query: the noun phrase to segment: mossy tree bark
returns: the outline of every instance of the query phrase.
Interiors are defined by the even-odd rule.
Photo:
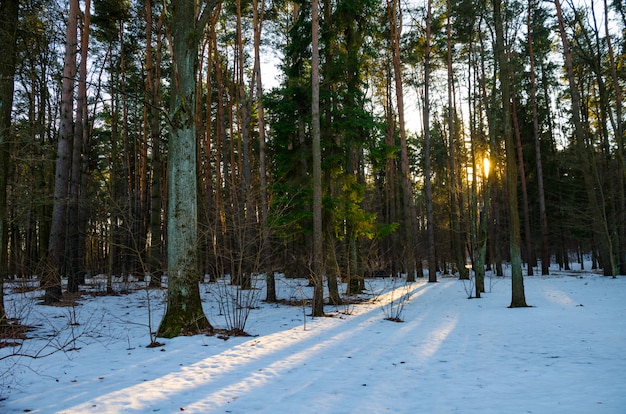
[[[179,0],[170,2],[169,29],[173,64],[172,77],[173,90],[170,111],[170,135],[168,155],[168,228],[167,247],[168,269],[168,300],[166,310],[156,335],[163,337],[171,337],[196,334],[212,328],[203,311],[200,295],[197,262],[198,233],[197,228],[196,140],[195,121],[195,84],[199,38],[212,10],[212,3],[207,4],[200,14],[196,0]]]

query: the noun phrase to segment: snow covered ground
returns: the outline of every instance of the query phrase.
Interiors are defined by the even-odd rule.
[[[114,296],[83,296],[74,307],[46,307],[34,304],[40,292],[9,294],[5,299],[8,312],[36,328],[21,347],[0,348],[0,358],[11,353],[34,355],[0,359],[0,413],[172,413],[179,412],[202,413],[458,413],[626,413],[626,278],[611,279],[589,272],[555,272],[551,277],[525,277],[526,297],[530,308],[510,309],[510,278],[489,278],[486,282],[487,293],[480,299],[467,300],[468,282],[443,277],[438,284],[428,284],[424,279],[407,286],[396,279],[368,280],[367,303],[325,308],[330,317],[310,319],[310,307],[255,303],[265,295],[261,288],[248,301],[258,307],[243,315],[218,298],[227,285],[201,284],[206,314],[215,328],[227,327],[226,316],[248,316],[246,330],[252,337],[199,336],[157,340],[165,346],[150,348],[149,316],[155,330],[164,309],[164,291],[133,290],[130,294]],[[278,280],[279,298],[297,301],[311,293],[303,280]],[[401,323],[384,320],[401,312]],[[42,356],[63,346],[65,350]]]

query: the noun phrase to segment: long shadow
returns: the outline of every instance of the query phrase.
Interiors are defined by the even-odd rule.
[[[187,412],[206,412],[254,398],[259,407],[276,407],[271,403],[278,398],[286,400],[299,398],[298,394],[310,392],[322,383],[330,395],[322,404],[332,404],[334,399],[341,398],[341,393],[333,394],[332,388],[341,387],[346,380],[346,368],[351,366],[358,370],[362,369],[364,357],[374,367],[382,363],[393,367],[405,364],[398,355],[393,355],[393,349],[400,343],[413,340],[424,345],[416,349],[413,360],[429,359],[454,327],[455,319],[435,322],[433,307],[426,304],[437,300],[426,292],[445,290],[451,283],[432,284],[416,283],[407,286],[407,321],[400,324],[384,321],[380,306],[400,293],[380,295],[377,302],[356,307],[354,313],[344,319],[334,318],[319,318],[307,323],[308,330],[297,327],[252,339],[160,377],[126,386],[114,383],[114,377],[100,385],[101,394],[95,398],[86,393],[72,395],[64,402],[83,400],[72,407],[61,411],[65,413],[93,411],[95,406],[99,412],[146,412],[173,404],[184,406]],[[142,365],[160,362],[156,356],[153,361],[143,361]],[[365,378],[350,380],[366,384]],[[168,351],[171,359],[177,353]],[[417,298],[424,298],[426,303],[421,303]],[[431,325],[426,329],[419,329],[424,325]],[[274,392],[280,390],[280,397]]]

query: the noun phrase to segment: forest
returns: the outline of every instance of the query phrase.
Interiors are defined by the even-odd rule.
[[[502,276],[504,263],[511,265],[512,307],[524,306],[523,275],[548,274],[551,262],[563,269],[590,256],[593,268],[607,276],[626,274],[626,178],[623,92],[626,85],[626,4],[620,0],[489,1],[259,0],[0,0],[0,201],[0,278],[38,278],[43,304],[54,305],[67,293],[77,293],[87,277],[106,274],[110,293],[114,277],[141,279],[158,288],[167,279],[167,307],[158,335],[170,337],[212,328],[202,311],[197,284],[229,276],[232,284],[248,289],[254,275],[264,275],[268,301],[277,301],[274,276],[308,278],[313,287],[312,315],[322,315],[324,303],[340,304],[346,294],[361,292],[365,277],[401,275],[409,282],[423,277],[434,283],[441,274],[476,279],[476,295],[483,291],[485,269]],[[0,320],[8,319],[2,304]]]

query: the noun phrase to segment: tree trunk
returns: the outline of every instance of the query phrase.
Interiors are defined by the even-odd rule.
[[[512,115],[513,127],[516,140],[516,144],[518,161],[518,166],[522,191],[525,233],[526,256],[527,266],[527,276],[533,276],[533,267],[535,263],[534,252],[532,246],[532,241],[530,225],[530,218],[528,198],[523,153],[519,124],[517,116],[517,111],[516,98],[513,96],[512,103]]]
[[[503,132],[505,140],[506,160],[506,186],[508,193],[508,200],[511,266],[512,274],[512,298],[510,307],[527,307],[523,281],[520,243],[521,245],[520,228],[517,195],[517,177],[516,148],[513,137],[513,132],[511,126],[511,100],[509,83],[512,78],[510,72],[510,64],[504,49],[505,48],[501,8],[501,0],[494,0],[494,16],[496,36],[496,42],[495,55],[500,69],[500,82],[502,98],[502,112]]]
[[[225,244],[225,224],[223,219],[225,215],[224,198],[224,187],[226,186],[223,171],[226,171],[225,152],[225,126],[226,118],[224,110],[226,104],[224,100],[224,83],[222,79],[222,64],[217,49],[217,38],[215,29],[211,26],[211,41],[214,52],[216,56],[214,60],[217,91],[217,107],[216,116],[215,139],[216,156],[215,157],[215,201],[214,224],[213,231],[215,235],[213,245],[215,261],[215,272],[221,275],[225,274],[225,260],[223,252]]]
[[[247,94],[244,79],[244,70],[245,62],[242,20],[242,0],[237,0],[236,5],[237,16],[236,20],[237,32],[236,38],[237,50],[237,76],[239,113],[241,141],[242,145],[241,153],[241,174],[243,181],[239,185],[241,192],[241,202],[239,208],[240,228],[235,230],[238,235],[240,271],[239,277],[241,288],[246,289],[251,289],[251,277],[253,257],[255,253],[252,248],[254,243],[252,233],[254,215],[248,212],[252,212],[250,147],[251,118],[253,98],[252,85]]]
[[[538,192],[540,215],[541,237],[541,255],[542,275],[548,275],[549,271],[550,259],[548,247],[548,229],[544,187],[543,172],[539,128],[537,101],[537,94],[535,70],[534,57],[534,50],[531,26],[532,16],[532,0],[528,1],[527,34],[529,51],[530,71],[530,96],[532,109],[533,127],[538,186]]]
[[[451,13],[450,1],[446,1],[448,10],[446,25],[447,49],[446,53],[447,57],[446,63],[447,69],[447,101],[448,105],[447,112],[449,160],[449,195],[451,226],[451,233],[453,255],[459,274],[459,279],[469,279],[469,274],[468,270],[465,266],[465,253],[462,239],[461,222],[460,212],[462,208],[461,193],[458,187],[459,178],[457,177],[456,158],[456,130],[454,113],[455,103],[453,95],[454,88],[453,83],[454,77],[452,61],[452,32],[450,19]]]
[[[393,113],[393,109],[391,89],[391,74],[387,74],[386,81],[386,120],[387,126],[386,131],[385,144],[388,152],[394,148],[394,156],[386,156],[385,169],[384,210],[385,224],[390,225],[398,222],[398,204],[397,199],[398,195],[397,186],[397,165],[395,153],[396,142],[395,141],[395,125]],[[398,243],[398,232],[394,232],[389,235],[387,243],[384,250],[391,253],[386,258],[388,269],[394,276],[398,265],[401,261],[401,255]]]
[[[0,55],[0,325],[4,324],[6,317],[4,302],[3,282],[7,276],[8,255],[7,238],[8,233],[7,210],[7,187],[8,177],[10,132],[14,85],[14,76],[16,68],[16,45],[18,21],[19,0],[0,0],[0,7],[0,42],[3,46],[3,51]]]
[[[204,32],[210,6],[204,9],[199,21],[196,15],[196,0],[179,0],[169,3],[171,15],[170,25],[171,37],[170,41],[173,61],[171,85],[173,90],[170,111],[170,136],[168,158],[168,241],[167,245],[168,265],[168,300],[165,313],[157,332],[157,336],[170,337],[197,333],[213,329],[203,311],[198,283],[197,252],[198,233],[197,222],[196,148],[195,117],[195,86],[199,40],[197,36]]]
[[[157,31],[156,63],[152,46],[153,38],[152,29],[153,23],[151,2],[147,1],[145,7],[146,31],[146,58],[145,71],[146,75],[145,92],[147,102],[149,139],[152,147],[151,178],[150,186],[151,190],[150,201],[150,221],[149,225],[151,237],[148,249],[148,258],[147,263],[151,287],[160,287],[164,265],[162,254],[162,222],[161,218],[162,210],[162,192],[161,187],[162,175],[162,145],[159,109],[161,105],[159,94],[160,76],[158,68],[160,64],[160,30]]]
[[[433,207],[433,200],[431,174],[431,153],[430,149],[431,145],[430,132],[430,98],[429,94],[430,80],[431,17],[432,19],[431,6],[431,0],[427,1],[426,32],[424,66],[424,110],[423,114],[424,124],[424,176],[426,195],[427,227],[428,239],[428,280],[430,283],[437,282],[437,266],[435,258],[435,241],[434,230]]]
[[[319,78],[319,0],[312,0],[312,56],[311,71],[312,93],[312,132],[313,194],[313,237],[312,280],[314,287],[312,310],[312,316],[324,316],[324,301],[323,292],[324,270],[322,222],[322,191],[321,168],[321,142],[319,96],[320,83]]]
[[[274,271],[267,266],[271,263],[267,256],[271,251],[269,232],[268,219],[267,171],[266,160],[265,119],[263,101],[263,93],[260,58],[260,48],[265,6],[265,1],[261,0],[259,10],[259,0],[253,0],[254,53],[254,68],[256,84],[259,144],[259,177],[260,197],[261,219],[261,246],[259,250],[260,260],[260,270],[266,274],[267,292],[266,300],[273,302],[277,301]]]
[[[87,119],[88,112],[87,101],[87,63],[89,42],[90,20],[90,8],[91,0],[86,0],[83,24],[80,31],[81,35],[80,60],[78,85],[76,119],[73,142],[70,188],[69,222],[68,231],[70,248],[68,281],[67,292],[78,292],[79,284],[84,281],[84,249],[85,229],[80,226],[85,222],[84,217],[86,209],[80,201],[87,198],[86,180],[85,176],[87,171],[83,169],[88,163],[86,158],[89,153],[86,147],[88,134]]]
[[[405,254],[407,277],[407,281],[415,281],[416,271],[422,268],[416,265],[417,230],[415,205],[409,167],[407,139],[405,126],[404,107],[404,101],[401,66],[400,55],[401,15],[400,5],[398,0],[387,0],[388,15],[391,31],[390,35],[391,43],[398,117],[400,136],[401,164],[403,204],[405,236]]]
[[[61,110],[55,174],[54,197],[51,228],[48,255],[49,265],[42,277],[42,287],[45,288],[44,303],[49,304],[60,301],[62,292],[61,279],[66,270],[67,213],[70,177],[72,164],[72,147],[74,135],[74,122],[73,118],[74,104],[74,87],[76,72],[77,28],[77,22],[79,10],[78,0],[71,0],[66,33],[66,44],[62,85]]]

